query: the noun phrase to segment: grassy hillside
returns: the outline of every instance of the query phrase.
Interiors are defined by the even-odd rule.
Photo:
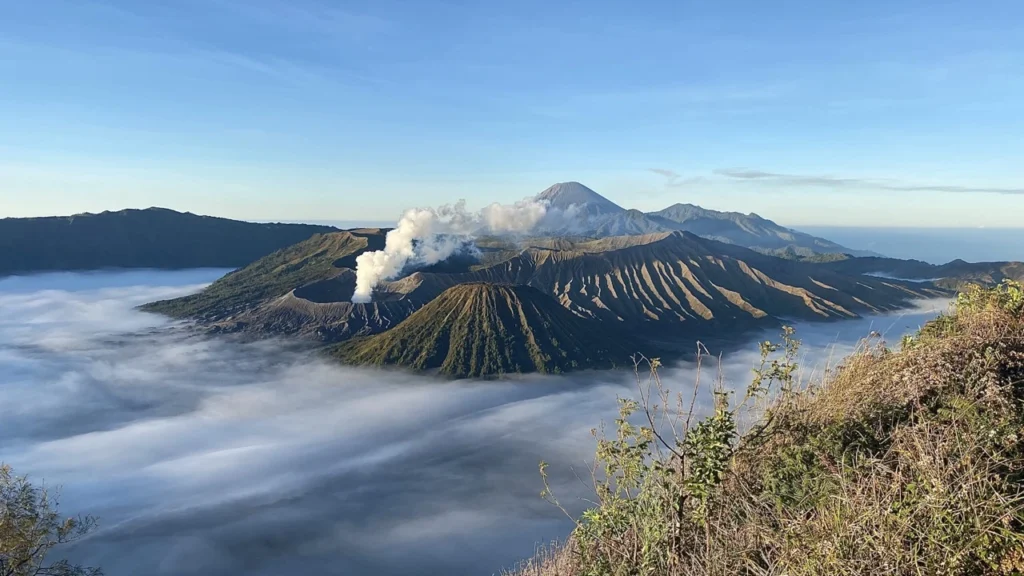
[[[610,368],[628,363],[631,355],[619,338],[595,322],[578,318],[562,307],[552,298],[531,287],[477,283],[454,286],[393,328],[381,334],[344,343],[333,349],[332,354],[346,362],[358,364],[393,365],[419,370],[437,370],[442,374],[454,377],[477,377],[528,372],[556,373],[591,368]]]
[[[277,250],[304,240],[317,233],[335,231],[333,227],[296,224],[273,224],[253,223],[178,212],[157,207],[144,210],[127,210],[61,217],[0,219],[0,274],[62,270],[82,270],[112,268],[157,268],[240,267]]]
[[[312,282],[329,280],[352,270],[355,264],[355,256],[364,251],[383,248],[384,235],[376,230],[342,231],[316,235],[306,240],[280,250],[218,280],[202,292],[185,297],[151,303],[141,307],[146,311],[161,313],[175,317],[193,317],[208,320],[218,320],[238,312],[256,307],[270,299],[277,298]]]
[[[763,361],[750,385],[732,394],[715,389],[716,409],[704,418],[679,417],[675,436],[667,426],[647,427],[666,416],[664,396],[624,402],[614,436],[599,439],[595,474],[597,506],[583,514],[566,545],[527,562],[513,573],[522,576],[691,575],[1020,575],[1024,570],[1024,287],[1009,282],[996,289],[971,288],[960,295],[954,311],[930,323],[892,348],[871,340],[818,383],[797,387],[797,343],[788,331],[780,345],[762,344]],[[736,423],[751,409],[760,416],[743,432]],[[655,361],[651,374],[655,391],[660,389]]]

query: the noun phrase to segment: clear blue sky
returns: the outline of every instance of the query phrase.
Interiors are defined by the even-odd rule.
[[[624,206],[650,210],[679,201],[760,214],[790,225],[1024,226],[1024,1],[901,0],[509,1],[334,2],[306,0],[0,1],[0,217],[58,214],[155,205],[245,219],[392,219],[405,207],[466,199],[473,205],[524,198],[557,181],[579,180]]]

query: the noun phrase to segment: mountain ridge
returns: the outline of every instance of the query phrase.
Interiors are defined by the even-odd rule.
[[[528,249],[508,260],[473,272],[441,275],[415,273],[391,286],[392,290],[404,291],[411,297],[425,300],[447,286],[463,282],[500,282],[531,285],[551,294],[580,317],[620,321],[630,318],[647,318],[658,322],[685,323],[701,319],[714,322],[770,316],[788,316],[809,319],[855,318],[861,313],[874,313],[898,308],[913,299],[940,295],[923,286],[910,288],[896,281],[838,274],[815,265],[783,260],[730,244],[715,242],[684,231],[607,238],[579,243],[571,250]]]
[[[164,268],[171,269],[213,267],[233,268],[243,266],[274,251],[304,240],[314,234],[338,230],[334,227],[301,224],[253,223],[153,207],[49,217],[0,219],[0,275],[52,271],[116,268]]]
[[[578,219],[571,231],[599,237],[674,231],[690,232],[709,239],[738,245],[765,253],[773,254],[787,250],[803,256],[827,253],[840,253],[858,256],[878,256],[873,252],[851,249],[831,241],[781,226],[755,213],[724,212],[704,208],[695,204],[677,203],[661,210],[650,212],[623,208],[581,183],[572,181],[557,183],[535,196],[535,200],[545,202],[551,207],[565,211]]]
[[[960,289],[966,283],[976,283],[988,286],[997,284],[1005,280],[1024,281],[1024,263],[1011,261],[981,262],[973,263],[958,259],[938,265],[916,260],[903,260],[890,258],[870,257],[843,259],[819,263],[818,266],[842,273],[852,273],[878,275],[918,281],[934,281],[947,288]]]
[[[377,231],[366,238],[345,231],[323,236],[342,236],[346,240],[315,237],[299,247],[280,251],[218,281],[200,294],[146,305],[142,309],[196,319],[210,329],[262,336],[276,334],[305,336],[328,343],[386,332],[454,286],[475,283],[522,285],[537,289],[573,315],[637,334],[671,339],[692,335],[730,334],[778,321],[779,316],[830,321],[898,308],[914,299],[945,295],[931,286],[870,277],[845,275],[808,263],[783,260],[681,231],[591,239],[528,239],[522,249],[501,251],[508,255],[499,261],[463,272],[418,271],[378,286],[370,303],[351,303],[356,273],[340,264],[351,264],[358,254],[383,241],[383,231]],[[325,245],[343,247],[337,251],[325,250]]]

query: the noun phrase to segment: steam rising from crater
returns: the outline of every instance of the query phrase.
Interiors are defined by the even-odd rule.
[[[471,243],[472,239],[483,234],[521,234],[537,230],[560,228],[577,217],[575,206],[565,210],[550,208],[547,201],[527,199],[510,205],[492,204],[474,213],[467,210],[464,201],[435,208],[413,208],[405,212],[394,229],[387,233],[384,250],[365,252],[356,258],[356,286],[352,301],[357,304],[371,302],[373,288],[380,282],[397,277],[408,264],[430,265],[444,260]]]

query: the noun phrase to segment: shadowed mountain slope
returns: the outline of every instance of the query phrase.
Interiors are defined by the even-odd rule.
[[[532,287],[472,283],[451,287],[392,329],[380,334],[343,343],[332,350],[333,354],[344,361],[357,364],[394,365],[419,370],[434,370],[451,377],[478,377],[527,372],[557,373],[573,370],[631,365],[631,352],[601,324],[579,318],[562,307],[551,297]]]
[[[940,285],[951,288],[959,288],[968,283],[974,283],[986,286],[993,286],[1005,280],[1024,281],[1024,262],[984,262],[972,263],[957,259],[939,266],[916,260],[903,260],[887,258],[867,257],[864,258],[851,258],[817,264],[822,267],[842,274],[879,274],[891,277],[925,281],[934,281]]]
[[[335,231],[334,227],[297,224],[274,224],[254,223],[178,212],[160,208],[143,209],[59,217],[0,219],[0,274],[62,270],[82,270],[112,268],[161,268],[240,267],[280,249],[304,240],[317,233]]]

